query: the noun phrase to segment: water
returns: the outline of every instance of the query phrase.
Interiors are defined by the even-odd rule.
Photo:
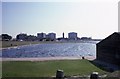
[[[21,46],[13,48],[9,48],[1,50],[2,51],[2,55],[0,55],[4,58],[21,58],[28,57],[26,58],[33,57],[62,57],[60,56],[64,57],[68,57],[71,56],[69,57],[73,56],[77,57],[82,56],[95,56],[96,54],[96,43],[54,43],[52,44],[38,44],[25,46]]]

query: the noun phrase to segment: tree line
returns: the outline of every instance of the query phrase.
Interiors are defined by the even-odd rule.
[[[8,41],[12,39],[12,36],[11,36],[7,34],[1,34],[0,37],[0,39],[4,41]]]

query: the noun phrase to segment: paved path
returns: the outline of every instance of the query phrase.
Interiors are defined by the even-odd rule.
[[[0,58],[0,61],[43,61],[56,60],[75,60],[82,59],[82,57],[43,57],[39,58]],[[97,59],[95,57],[91,56],[86,56],[85,59],[92,60]]]

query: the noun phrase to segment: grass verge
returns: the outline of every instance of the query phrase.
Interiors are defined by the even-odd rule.
[[[55,76],[57,68],[58,69],[64,70],[65,77],[66,76],[81,75],[81,76],[85,75],[89,75],[92,73],[90,72],[96,71],[100,73],[98,74],[101,74],[106,73],[106,72],[98,68],[91,63],[87,60],[60,60],[62,61],[55,60],[57,61],[52,61],[36,62],[21,61],[17,62],[19,61],[4,61],[2,64],[2,76],[5,77],[48,77]]]

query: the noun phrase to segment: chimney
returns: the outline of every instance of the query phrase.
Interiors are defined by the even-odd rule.
[[[63,33],[63,39],[64,37],[64,31]]]

